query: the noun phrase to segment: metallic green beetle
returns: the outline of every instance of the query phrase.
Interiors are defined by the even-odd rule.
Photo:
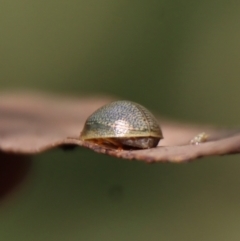
[[[146,149],[156,147],[161,139],[163,138],[162,132],[158,123],[154,116],[144,107],[136,103],[129,101],[122,100],[124,101],[116,101],[106,105],[100,108],[93,113],[86,121],[83,130],[80,135],[80,139],[87,141],[92,141],[99,144],[105,144],[113,146],[119,149],[124,149],[124,147],[133,148]]]

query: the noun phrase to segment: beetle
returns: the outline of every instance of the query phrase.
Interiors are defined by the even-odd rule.
[[[158,122],[151,112],[141,105],[137,103],[129,101],[123,100],[112,102],[98,109],[92,114],[88,118],[85,123],[84,127],[80,135],[80,139],[86,141],[91,141],[100,144],[104,144],[112,146],[119,149],[124,149],[124,147],[128,148],[145,149],[156,147],[161,139],[163,138],[162,132]]]

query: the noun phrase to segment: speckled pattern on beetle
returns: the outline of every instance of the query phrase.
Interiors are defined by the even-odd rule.
[[[130,101],[116,101],[106,105],[96,110],[93,114],[89,116],[85,123],[84,127],[80,135],[80,139],[87,141],[91,141],[100,144],[104,144],[112,146],[119,149],[129,148],[138,149],[145,149],[152,148],[157,146],[159,142],[163,137],[161,129],[156,119],[151,112],[141,105]]]

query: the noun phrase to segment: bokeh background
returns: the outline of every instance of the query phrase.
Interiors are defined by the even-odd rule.
[[[32,90],[72,96],[108,95],[139,102],[161,115],[178,120],[229,127],[239,126],[240,113],[237,106],[239,101],[240,51],[240,2],[223,0],[193,1],[188,0],[178,1],[151,0],[147,1],[117,1],[103,0],[77,1],[73,0],[65,1],[0,1],[0,87],[2,91],[21,90]],[[138,162],[131,162],[97,154],[87,150],[80,148],[70,151],[54,150],[32,157],[30,170],[24,179],[12,193],[3,197],[0,203],[0,241],[26,241],[125,240],[202,240],[240,240],[240,199],[239,184],[240,155],[207,158],[188,164],[159,164],[149,165]]]

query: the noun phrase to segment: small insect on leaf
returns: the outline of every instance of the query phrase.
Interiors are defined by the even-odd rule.
[[[141,105],[130,101],[116,101],[109,104],[105,105],[97,110],[91,115],[88,118],[85,123],[83,130],[80,135],[80,139],[86,141],[91,141],[100,144],[106,144],[114,147],[120,149],[128,148],[141,149],[147,149],[152,148],[157,146],[159,142],[163,137],[161,129],[158,122],[150,111]]]

